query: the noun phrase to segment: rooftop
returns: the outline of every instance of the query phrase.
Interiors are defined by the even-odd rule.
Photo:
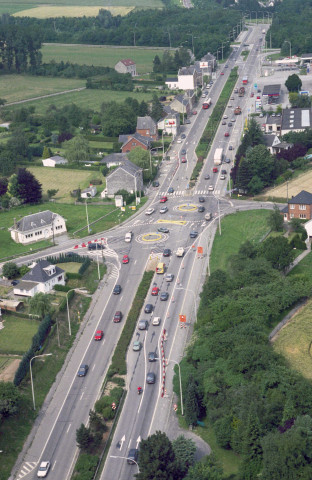
[[[264,96],[279,96],[281,91],[281,84],[275,84],[271,85],[265,85],[263,89],[262,94]]]
[[[300,193],[295,196],[294,196],[287,202],[290,204],[300,204],[311,205],[312,203],[312,194],[304,190],[303,189]]]

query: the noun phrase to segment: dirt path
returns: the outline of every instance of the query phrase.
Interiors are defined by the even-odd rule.
[[[12,382],[14,379],[15,373],[19,365],[21,360],[19,359],[14,359],[0,374],[0,381],[8,382]]]

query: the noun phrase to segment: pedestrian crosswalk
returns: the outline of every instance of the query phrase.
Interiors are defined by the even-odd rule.
[[[22,467],[19,474],[18,473],[17,479],[21,479],[32,472],[37,465],[37,462],[25,462]]]
[[[214,194],[216,195],[220,195],[220,190],[208,191],[210,190],[206,189],[204,190],[197,190],[193,191],[185,190],[178,190],[170,194],[166,192],[159,192],[158,196],[167,196],[168,198],[173,197],[193,196],[196,195],[210,195]]]

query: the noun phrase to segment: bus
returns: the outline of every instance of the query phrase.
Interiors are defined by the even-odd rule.
[[[211,103],[211,98],[209,98],[205,103],[204,101],[202,108],[204,109],[208,109],[210,107]]]
[[[247,85],[248,81],[248,77],[246,76],[244,76],[242,80],[243,85]]]

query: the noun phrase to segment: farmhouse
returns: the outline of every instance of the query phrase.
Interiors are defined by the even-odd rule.
[[[42,160],[42,162],[44,167],[55,167],[56,165],[67,164],[68,162],[65,158],[58,155],[56,155]]]
[[[28,244],[42,240],[46,240],[62,234],[66,231],[65,219],[61,216],[48,210],[26,216],[19,220],[14,219],[14,226],[10,227],[11,237],[16,243]]]
[[[312,219],[312,194],[306,191],[302,190],[298,195],[294,196],[289,200],[287,205],[281,212],[283,213],[285,222],[293,218],[307,219],[308,220]]]
[[[56,284],[65,285],[65,271],[57,266],[49,263],[47,260],[39,260],[31,270],[25,275],[22,278],[18,285],[14,287],[14,294],[17,295],[33,297],[37,293],[41,292],[46,293],[50,292]]]
[[[141,191],[143,188],[143,173],[142,169],[137,166],[127,159],[125,162],[110,173],[106,178],[106,189],[102,192],[101,196],[105,196],[112,197],[120,190],[125,190],[130,193],[134,193],[136,191]]]
[[[130,73],[132,77],[137,75],[136,69],[136,65],[134,61],[130,59],[122,59],[124,60],[120,60],[114,67],[117,72],[122,73]]]

